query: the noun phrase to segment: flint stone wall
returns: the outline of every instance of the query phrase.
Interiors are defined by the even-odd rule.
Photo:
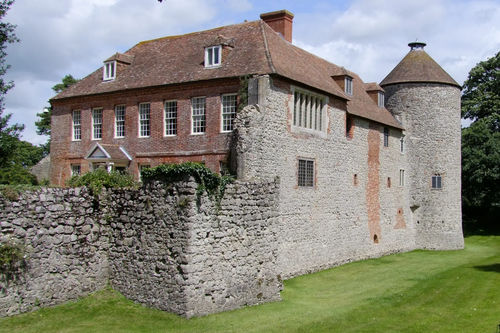
[[[276,271],[277,241],[276,230],[279,184],[276,180],[241,182],[229,185],[220,206],[205,194],[200,196],[196,194],[197,183],[188,179],[165,187],[158,184],[136,190],[107,190],[96,201],[84,188],[68,189],[47,189],[23,193],[17,201],[11,202],[0,196],[0,235],[3,241],[11,239],[26,246],[28,267],[16,282],[2,283],[0,294],[0,316],[7,316],[65,302],[105,288],[108,283],[128,298],[146,305],[188,317],[203,315],[279,299],[282,288],[281,278]]]

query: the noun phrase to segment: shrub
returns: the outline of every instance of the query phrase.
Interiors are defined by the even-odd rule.
[[[78,187],[85,186],[89,188],[92,194],[96,196],[100,194],[102,188],[126,188],[135,187],[138,185],[131,174],[115,171],[107,172],[104,168],[99,168],[94,171],[85,173],[86,174],[73,176],[67,181],[67,185],[71,187]]]
[[[14,243],[13,241],[9,241],[5,242],[0,242],[0,273],[1,277],[0,281],[7,283],[11,282],[10,281],[18,279],[21,274],[26,266],[26,256],[24,247],[22,245]]]

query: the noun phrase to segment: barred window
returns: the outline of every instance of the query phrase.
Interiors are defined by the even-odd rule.
[[[201,134],[205,133],[206,129],[206,97],[198,97],[192,99],[192,134]]]
[[[300,91],[294,91],[294,100],[293,123],[294,126],[302,127],[314,130],[323,131],[323,111],[325,103],[325,98]]]
[[[125,137],[125,105],[119,105],[115,107],[115,137]]]
[[[400,140],[400,152],[403,153],[404,153],[404,142],[405,144],[404,139],[404,135],[403,135]]]
[[[139,129],[140,131],[139,136],[142,137],[149,137],[150,135],[150,103],[140,103],[139,106]]]
[[[386,127],[384,127],[384,138],[383,143],[384,141],[384,147],[389,147],[389,129]]]
[[[442,187],[442,176],[440,175],[435,175],[433,176],[432,177],[432,186],[431,184],[432,189],[441,189]]]
[[[405,184],[405,171],[402,169],[400,169],[400,173],[399,184],[400,186],[404,186]]]
[[[301,187],[313,187],[314,185],[314,161],[312,160],[307,160],[299,159],[298,162],[298,186]]]
[[[71,167],[71,176],[80,175],[81,173],[81,165],[77,164],[72,164]]]
[[[93,122],[93,140],[103,139],[102,138],[102,134],[103,114],[103,108],[95,108],[92,110]]]
[[[73,123],[72,121],[73,127],[73,140],[81,140],[81,110],[74,110],[73,113]]]
[[[237,106],[237,94],[231,94],[229,95],[222,95],[222,118],[222,132],[229,132],[233,130],[233,122],[236,116]]]
[[[173,136],[177,135],[177,101],[166,101],[164,104],[164,111],[165,131],[165,135],[168,136]]]

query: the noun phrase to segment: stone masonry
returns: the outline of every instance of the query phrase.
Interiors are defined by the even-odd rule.
[[[277,250],[277,213],[279,182],[274,180],[264,181],[238,182],[228,187],[219,208],[207,195],[196,195],[196,183],[190,179],[164,187],[157,184],[151,188],[135,190],[109,190],[96,199],[84,189],[48,189],[23,193],[17,201],[12,202],[0,197],[1,236],[3,241],[10,239],[25,245],[28,267],[19,280],[2,286],[0,297],[0,316],[11,315],[65,302],[104,288],[109,284],[129,298],[152,307],[173,312],[188,317],[197,316],[280,299],[279,292],[282,288],[281,278],[276,270]]]

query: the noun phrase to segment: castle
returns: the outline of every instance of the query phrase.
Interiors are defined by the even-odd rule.
[[[104,66],[50,100],[53,105],[50,182],[61,186],[73,174],[104,166],[109,170],[128,170],[139,177],[141,169],[165,163],[199,162],[220,173],[236,170],[238,184],[231,188],[224,205],[224,223],[205,225],[201,221],[221,220],[217,212],[198,209],[183,220],[192,230],[204,229],[195,235],[189,232],[185,239],[189,246],[207,246],[204,253],[220,253],[208,241],[219,228],[245,224],[237,233],[244,233],[258,221],[261,229],[252,234],[252,242],[230,243],[248,252],[256,250],[258,263],[247,264],[245,286],[217,299],[215,295],[221,288],[213,288],[198,299],[199,286],[181,293],[189,309],[158,304],[132,284],[116,282],[127,296],[150,305],[188,316],[205,314],[276,298],[279,283],[265,276],[292,277],[356,260],[417,249],[449,250],[464,248],[461,219],[460,87],[424,50],[424,42],[410,43],[411,51],[380,84],[363,82],[357,74],[311,54],[291,44],[293,15],[286,10],[261,15],[260,20],[179,36],[167,37],[139,43],[123,54],[118,53],[104,61]],[[111,276],[119,276],[126,265],[130,277],[137,273],[122,260],[131,249],[115,251]],[[189,255],[177,260],[197,271],[183,270],[185,281],[200,281],[198,260]],[[107,216],[114,231],[123,215],[112,204]],[[261,231],[265,236],[268,255],[257,251]],[[272,193],[270,198],[258,190],[260,180]],[[221,265],[234,259],[225,251],[219,257]],[[266,280],[274,291],[255,292]],[[262,196],[249,207],[245,201],[257,192]],[[253,275],[247,270],[268,263]],[[231,285],[226,275],[215,279]],[[248,191],[236,198],[230,195],[239,191]],[[118,239],[126,233],[111,231]],[[130,245],[140,242],[130,235]],[[232,298],[244,295],[244,300],[236,301]],[[160,274],[158,265],[151,275]],[[122,240],[111,247],[124,246]],[[243,269],[240,262],[233,270]],[[225,233],[223,237],[239,237]],[[167,294],[164,299],[174,303]],[[165,212],[158,204],[158,211]]]

